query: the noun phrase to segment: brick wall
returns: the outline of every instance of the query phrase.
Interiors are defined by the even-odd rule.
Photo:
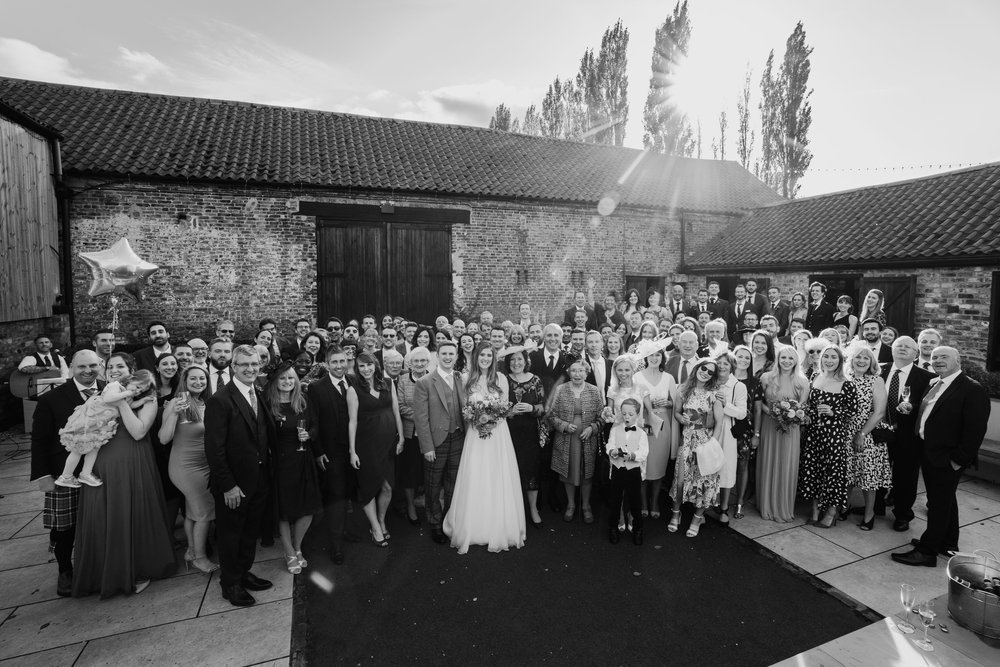
[[[935,328],[943,334],[945,344],[952,345],[962,352],[963,360],[985,367],[989,348],[989,321],[992,292],[992,271],[1000,270],[1000,266],[980,266],[974,267],[903,269],[876,269],[860,272],[865,278],[917,276],[914,310],[914,327],[917,332],[925,328]],[[807,293],[809,273],[801,272],[763,272],[757,273],[728,274],[741,280],[766,278],[782,290],[783,297],[787,299],[796,291]],[[708,280],[703,276],[692,276],[695,289],[706,284]],[[823,271],[832,275],[836,271]],[[860,273],[853,270],[844,273]]]
[[[299,200],[363,205],[391,198],[397,206],[462,208],[471,211],[470,224],[453,226],[452,243],[455,300],[459,306],[476,313],[489,308],[497,320],[514,317],[520,301],[528,301],[545,320],[560,320],[576,289],[593,280],[595,297],[622,287],[625,274],[673,275],[680,261],[680,220],[666,211],[619,208],[608,216],[599,215],[595,206],[502,201],[439,196],[402,196],[397,193],[370,193],[362,195],[260,187],[152,183],[106,184],[78,181],[71,184],[79,193],[71,201],[71,230],[74,254],[104,249],[125,235],[139,256],[162,267],[150,280],[143,303],[122,300],[119,336],[122,343],[143,341],[147,322],[158,319],[167,322],[175,340],[208,335],[220,317],[234,320],[238,337],[250,336],[263,316],[273,317],[286,332],[299,316],[316,317],[316,245],[315,218],[296,215]],[[78,339],[111,322],[107,296],[87,297],[90,275],[81,260],[75,259],[73,273]],[[724,216],[687,215],[686,243],[702,244],[730,220]]]

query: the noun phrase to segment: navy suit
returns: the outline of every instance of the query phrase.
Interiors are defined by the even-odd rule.
[[[320,486],[334,544],[334,552],[338,551],[342,543],[347,519],[347,501],[354,497],[357,488],[356,473],[350,463],[348,427],[349,417],[346,396],[334,384],[330,374],[308,385],[308,394],[317,418],[318,437],[312,442],[313,454],[317,459],[323,455],[327,456],[326,469],[320,471]],[[346,387],[351,387],[350,377],[346,376],[342,379]]]
[[[892,466],[892,494],[895,499],[893,513],[897,520],[910,521],[915,517],[912,508],[916,498],[922,446],[915,432],[917,410],[934,375],[914,365],[907,376],[905,386],[910,388],[910,403],[915,407],[910,414],[903,414],[893,409],[891,413],[887,413],[886,420],[896,427],[896,440],[888,446],[888,450]],[[881,375],[887,390],[891,384],[892,362],[883,368]],[[884,513],[884,497],[881,491],[877,496],[876,513]]]
[[[986,390],[962,372],[941,393],[931,408],[924,427],[923,452],[921,467],[927,492],[928,516],[927,525],[917,548],[921,553],[935,555],[944,549],[958,550],[959,529],[956,491],[962,472],[966,467],[976,464],[978,451],[985,435],[991,406]],[[919,416],[916,426],[919,437]]]
[[[806,328],[812,333],[814,337],[819,335],[822,330],[833,327],[836,310],[835,306],[823,300],[818,306],[811,302],[808,304],[808,311],[806,319]]]

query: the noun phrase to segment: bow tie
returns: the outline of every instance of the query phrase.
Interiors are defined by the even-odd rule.
[[[634,426],[628,426],[623,429],[627,432],[631,431],[635,431],[638,429]]]

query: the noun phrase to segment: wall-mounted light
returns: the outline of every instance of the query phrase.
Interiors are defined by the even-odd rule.
[[[394,201],[383,200],[380,204],[380,210],[382,214],[394,214]]]

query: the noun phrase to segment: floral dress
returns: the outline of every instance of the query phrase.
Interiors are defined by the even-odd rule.
[[[831,507],[843,507],[847,505],[849,484],[848,463],[852,456],[850,425],[857,411],[857,392],[852,382],[845,380],[839,393],[832,393],[812,387],[808,399],[807,410],[812,422],[805,427],[801,457],[798,488],[799,492],[804,498],[817,500],[820,513]],[[830,406],[833,414],[821,415],[816,411],[821,403]]]
[[[698,468],[697,457],[697,449],[712,437],[713,393],[703,389],[695,388],[682,407],[685,412],[694,411],[705,414],[697,422],[683,428],[682,439],[677,458],[677,468],[670,494],[676,510],[684,502],[692,502],[697,509],[712,507],[718,503],[720,477],[718,473],[702,476]]]
[[[853,451],[848,461],[848,478],[851,485],[866,491],[872,491],[882,488],[891,488],[892,474],[886,443],[875,443],[870,433],[865,439],[863,447],[860,451]],[[854,379],[858,403],[856,412],[853,416],[850,426],[850,441],[853,445],[856,435],[864,426],[871,414],[873,402],[873,388],[875,376],[865,375]]]

